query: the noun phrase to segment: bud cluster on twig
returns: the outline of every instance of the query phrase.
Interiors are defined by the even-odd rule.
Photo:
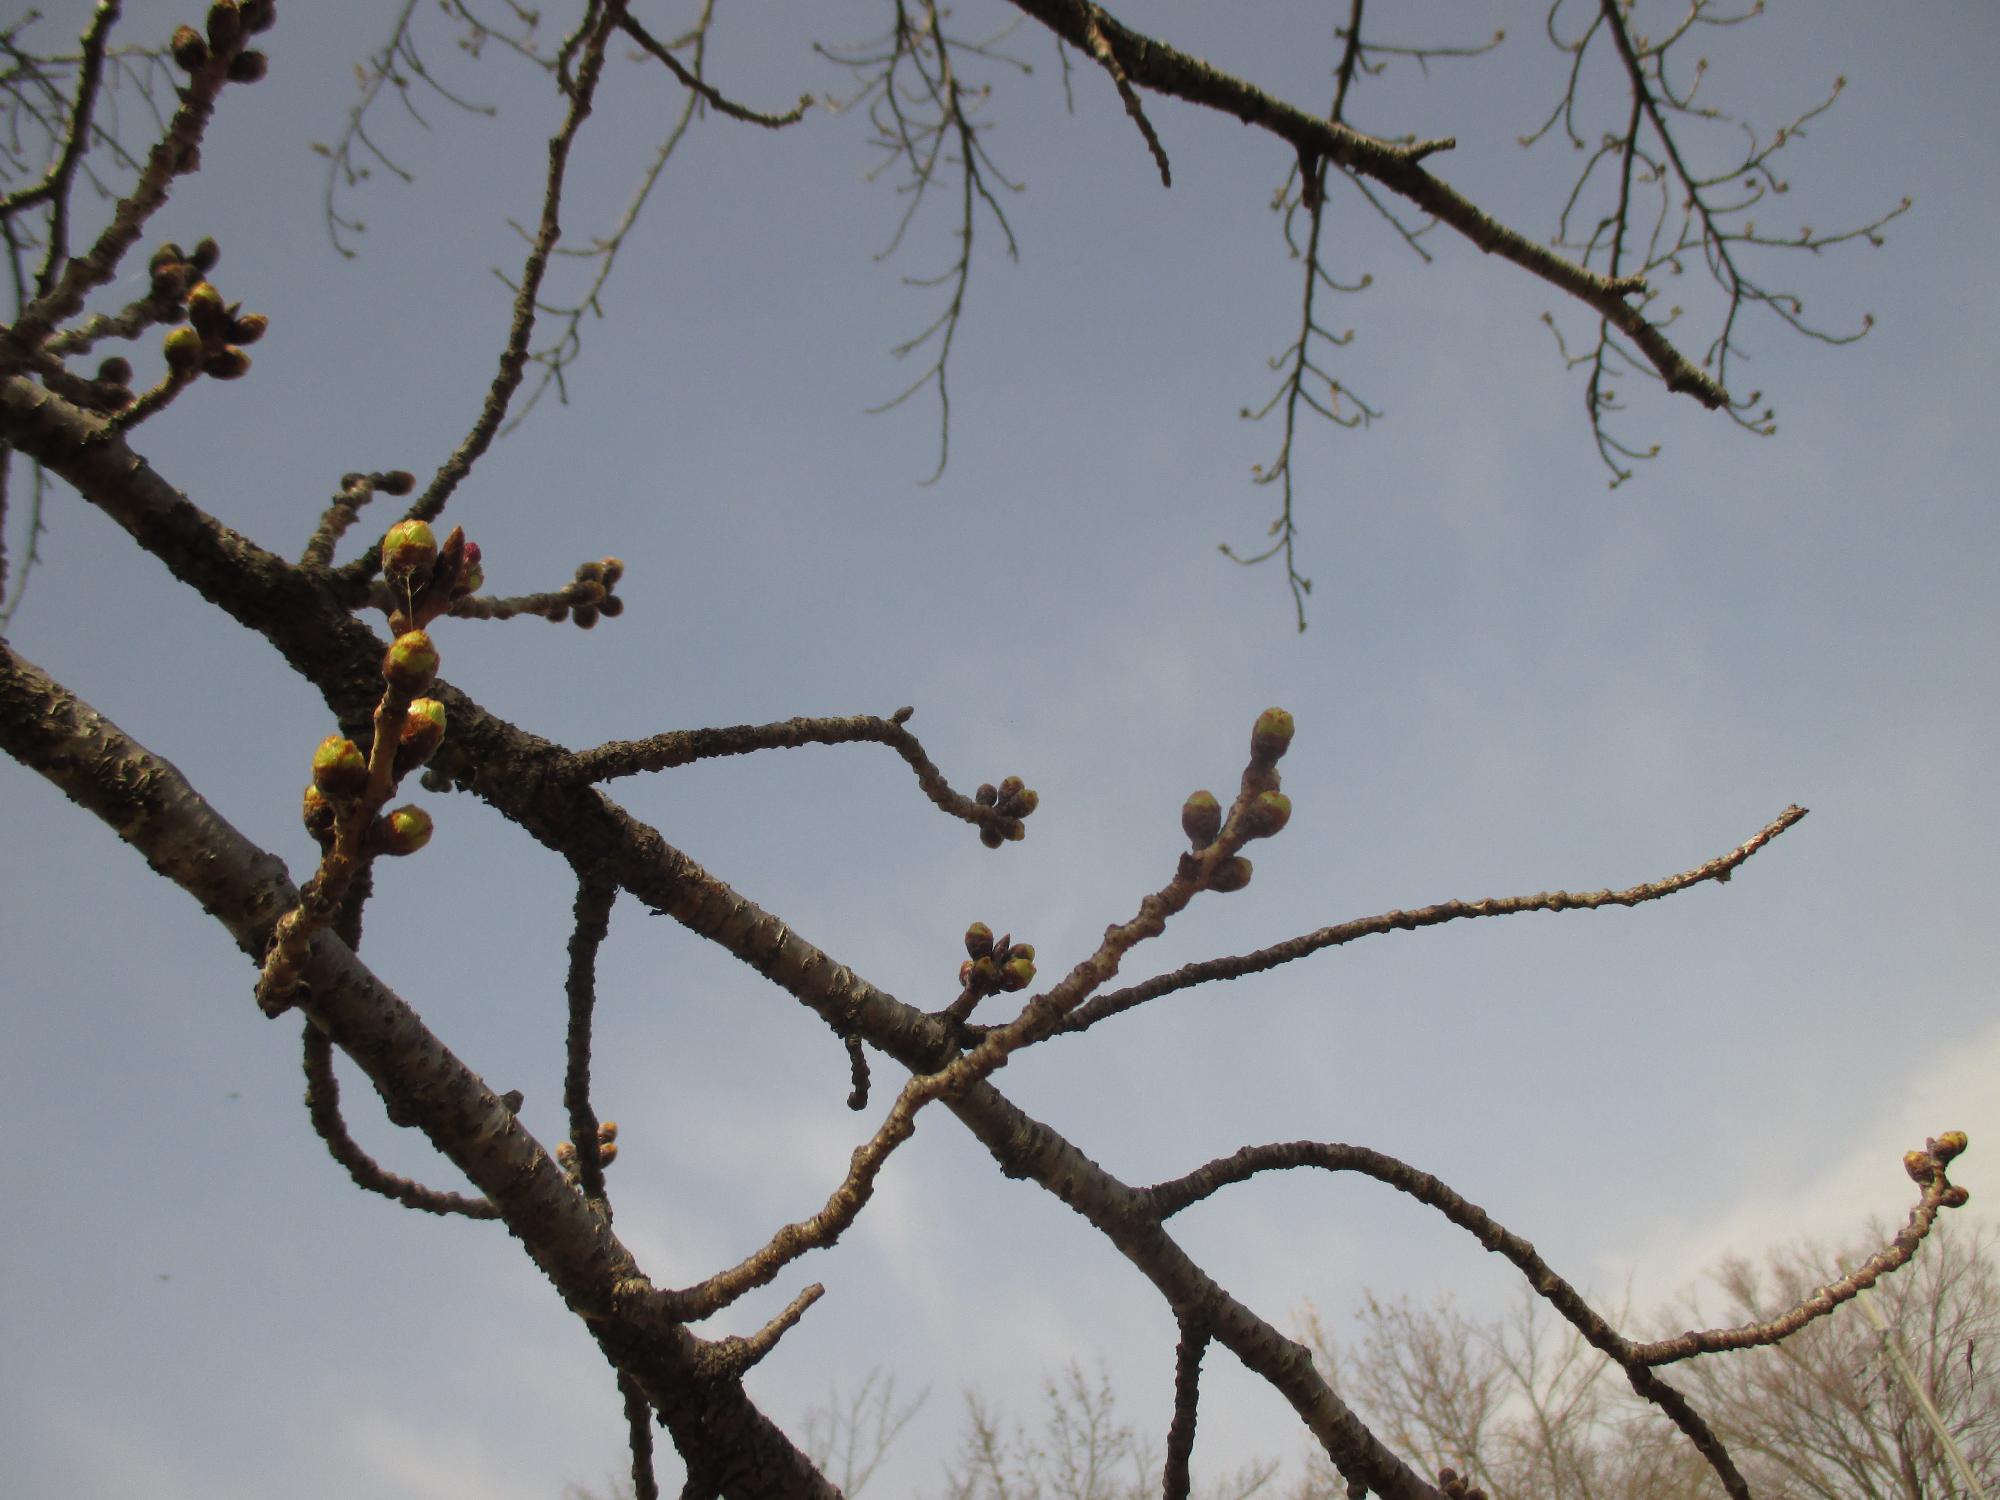
[[[997,786],[982,783],[976,790],[974,800],[979,807],[990,810],[993,816],[981,824],[981,842],[988,848],[997,850],[1006,841],[1019,841],[1025,837],[1023,821],[1039,807],[1039,795],[1018,776],[1008,776]]]
[[[620,1129],[615,1121],[605,1121],[598,1125],[596,1153],[599,1167],[609,1166],[618,1156],[617,1137]],[[555,1159],[565,1174],[573,1183],[580,1179],[582,1169],[578,1151],[572,1142],[565,1140],[558,1143],[554,1153]]]
[[[1235,852],[1243,843],[1276,835],[1288,824],[1292,811],[1290,799],[1279,790],[1280,777],[1275,764],[1287,752],[1295,732],[1293,716],[1283,708],[1266,708],[1253,727],[1250,759],[1242,775],[1239,794],[1226,816],[1216,796],[1205,788],[1192,793],[1183,804],[1180,823],[1192,849],[1181,858],[1180,876],[1199,881],[1209,890],[1228,893],[1246,888],[1253,874],[1250,860]]]

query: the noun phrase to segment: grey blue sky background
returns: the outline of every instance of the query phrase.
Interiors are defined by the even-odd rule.
[[[992,853],[924,801],[900,760],[871,746],[770,753],[616,785],[612,796],[885,990],[929,1009],[950,999],[968,920],[1014,932],[1060,974],[1172,870],[1185,794],[1234,784],[1256,712],[1281,703],[1300,726],[1284,775],[1297,811],[1243,895],[1205,897],[1125,968],[1136,976],[1400,905],[1649,881],[1725,852],[1795,800],[1813,812],[1732,881],[1635,910],[1522,917],[1368,940],[1261,978],[1179,995],[1010,1065],[1006,1090],[1130,1182],[1156,1181],[1257,1140],[1369,1143],[1441,1175],[1609,1300],[1660,1305],[1716,1259],[1811,1234],[1842,1243],[1908,1207],[1899,1155],[1944,1127],[1970,1130],[1972,1213],[2000,1195],[1994,564],[1996,11],[1841,0],[1715,34],[1708,88],[1770,129],[1848,76],[1843,100],[1786,153],[1772,223],[1844,226],[1915,198],[1882,247],[1787,258],[1769,271],[1833,328],[1877,318],[1859,345],[1828,349],[1751,315],[1744,376],[1778,404],[1779,436],[1763,440],[1634,379],[1626,429],[1664,452],[1613,493],[1541,314],[1584,336],[1588,317],[1518,270],[1436,230],[1425,267],[1350,193],[1329,216],[1333,268],[1374,282],[1324,315],[1356,336],[1332,368],[1385,416],[1362,434],[1307,427],[1295,457],[1312,628],[1297,635],[1282,578],[1217,556],[1258,541],[1276,500],[1249,480],[1277,433],[1242,421],[1295,327],[1300,278],[1267,205],[1288,164],[1270,139],[1194,109],[1148,102],[1176,176],[1165,192],[1107,80],[1072,60],[1070,111],[1053,41],[1024,25],[987,108],[1021,260],[984,224],[952,373],[952,463],[934,487],[935,406],[864,416],[915,373],[885,351],[935,315],[937,295],[900,284],[949,261],[950,204],[932,204],[895,260],[878,261],[901,206],[856,116],[821,111],[779,136],[711,117],[683,145],[622,262],[568,389],[488,456],[452,504],[502,594],[557,586],[583,558],[622,555],[627,613],[597,630],[449,622],[437,633],[447,679],[525,728],[577,747],[674,728],[916,706],[913,729],[957,785],[1019,773],[1042,794],[1027,842]],[[263,1022],[229,938],[93,820],[11,762],[0,768],[0,1131],[0,1490],[10,1495],[547,1500],[620,1471],[623,1423],[602,1358],[501,1228],[421,1217],[354,1190],[304,1120],[295,1022]],[[396,7],[285,5],[267,83],[233,92],[153,238],[221,240],[220,289],[273,319],[247,381],[199,387],[136,435],[136,450],[221,520],[295,556],[345,470],[436,467],[472,420],[502,341],[507,295],[557,104],[542,78],[497,50],[473,65],[432,18],[424,53],[495,118],[384,110],[378,128],[414,182],[381,174],[343,202],[369,224],[355,261],[328,247],[320,157]],[[813,1279],[829,1291],[750,1383],[781,1422],[882,1370],[931,1396],[871,1494],[936,1494],[969,1388],[1027,1415],[1048,1372],[1101,1360],[1135,1423],[1165,1429],[1175,1336],[1168,1310],[1110,1248],[1045,1193],[1012,1182],[943,1114],[926,1116],[854,1232],[718,1322],[745,1332]],[[625,901],[603,956],[597,1106],[621,1123],[617,1225],[657,1281],[688,1283],[818,1207],[881,1111],[849,1115],[845,1056],[822,1024],[736,962]],[[99,515],[58,490],[13,645],[163,756],[301,879],[311,866],[296,799],[328,714],[261,641],[217,617]],[[552,1143],[560,1138],[566,869],[470,798],[428,798],[434,845],[381,872],[363,956]],[[1498,1309],[1513,1286],[1473,1243],[1383,1189],[1301,1175],[1239,1187],[1176,1221],[1196,1257],[1274,1322],[1317,1306],[1337,1333],[1364,1290]],[[1565,144],[1519,149],[1562,87],[1538,7],[1518,7],[1494,56],[1370,80],[1353,117],[1381,134],[1457,135],[1438,172],[1526,233],[1549,235],[1578,162]],[[1155,3],[1118,14],[1304,107],[1325,108],[1335,43],[1314,9]],[[720,87],[766,108],[850,86],[810,45],[875,35],[884,8],[850,1],[725,12],[708,59]],[[578,156],[566,224],[585,243],[614,217],[681,96],[657,67],[618,59]],[[1197,1468],[1303,1452],[1289,1411],[1215,1353]],[[449,1185],[451,1171],[345,1074],[355,1131],[392,1169]],[[1421,4],[1384,36],[1483,39],[1496,21]],[[159,37],[195,12],[134,0],[127,39]],[[1686,347],[1703,347],[1714,316],[1690,267]],[[985,36],[1012,13],[980,0],[954,22]],[[35,34],[75,35],[85,9],[63,0]]]

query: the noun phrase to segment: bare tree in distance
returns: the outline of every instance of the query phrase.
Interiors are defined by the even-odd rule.
[[[1159,1481],[1169,1500],[1189,1495],[1204,1360],[1218,1345],[1277,1392],[1354,1491],[1409,1498],[1454,1492],[1369,1426],[1302,1348],[1193,1259],[1170,1230],[1175,1215],[1263,1174],[1299,1169],[1358,1174],[1424,1205],[1518,1268],[1537,1294],[1668,1420],[1731,1496],[1752,1493],[1725,1434],[1661,1369],[1786,1340],[1912,1258],[1941,1211],[1966,1201],[1948,1175],[1966,1137],[1943,1131],[1904,1160],[1918,1193],[1905,1226],[1823,1289],[1740,1324],[1648,1341],[1619,1332],[1521,1237],[1422,1168],[1362,1145],[1316,1140],[1256,1143],[1151,1185],[1124,1181],[998,1086],[1009,1061],[1192,986],[1265,972],[1368,936],[1484,918],[1644,905],[1731,875],[1806,815],[1796,805],[1692,868],[1618,889],[1544,892],[1384,911],[1121,985],[1117,976],[1188,904],[1250,885],[1249,844],[1282,834],[1293,812],[1278,771],[1295,729],[1281,707],[1256,718],[1233,793],[1192,792],[1179,811],[1188,848],[1113,917],[1095,948],[1059,957],[972,921],[928,1008],[898,999],[714,874],[605,794],[609,783],[724,756],[814,745],[875,744],[902,759],[926,799],[993,850],[1023,839],[1040,799],[1019,775],[960,791],[908,727],[912,709],[687,730],[572,749],[506,720],[437,674],[457,631],[526,616],[590,627],[624,612],[620,559],[586,559],[556,588],[496,598],[486,574],[519,567],[434,526],[513,417],[532,373],[559,385],[599,281],[565,305],[550,284],[575,149],[607,87],[653,88],[742,129],[781,129],[798,115],[736,104],[702,76],[704,24],[660,37],[620,0],[585,0],[546,46],[524,10],[513,51],[549,76],[561,105],[494,378],[435,471],[356,470],[339,477],[318,516],[268,545],[240,532],[145,458],[141,428],[171,406],[190,421],[218,383],[244,378],[272,316],[231,299],[215,240],[143,248],[149,222],[200,161],[210,122],[269,68],[257,38],[279,22],[273,0],[224,0],[130,55],[113,47],[119,0],[102,0],[75,50],[21,54],[6,101],[40,158],[15,157],[0,213],[14,274],[0,417],[8,469],[59,478],[217,612],[260,636],[327,705],[331,731],[317,748],[272,746],[310,771],[299,814],[320,855],[302,883],[145,741],[0,642],[0,742],[199,902],[253,962],[256,1009],[298,1030],[312,1126],[358,1186],[428,1214],[504,1223],[604,1353],[628,1422],[635,1494],[653,1495],[652,1431],[664,1427],[687,1470],[686,1496],[793,1497],[836,1493],[821,1464],[757,1406],[743,1383],[826,1291],[804,1283],[779,1315],[737,1333],[696,1332],[849,1231],[920,1120],[950,1114],[1009,1176],[1036,1184],[1076,1212],[1155,1289],[1176,1320],[1174,1403]],[[1308,112],[1121,24],[1097,4],[1018,0],[1018,10],[1113,87],[1165,181],[1172,167],[1141,95],[1174,97],[1266,132],[1309,225],[1306,308],[1284,410],[1316,405],[1320,212],[1335,174],[1418,240],[1423,215],[1552,286],[1597,329],[1592,377],[1617,366],[1740,417],[1748,400],[1725,387],[1739,312],[1761,302],[1792,323],[1798,310],[1739,271],[1739,257],[1779,247],[1701,196],[1715,181],[1680,163],[1670,121],[1695,108],[1625,7],[1607,4],[1574,35],[1550,26],[1577,64],[1616,55],[1631,86],[1632,134],[1591,166],[1619,178],[1618,208],[1565,254],[1499,222],[1433,170],[1447,139],[1382,140],[1344,122],[1348,88],[1398,49],[1363,45],[1358,3],[1334,48],[1342,82],[1331,116]],[[614,905],[626,897],[670,918],[760,973],[837,1037],[852,1109],[869,1111],[882,1058],[901,1080],[827,1195],[749,1254],[683,1286],[657,1283],[615,1228],[606,1172],[621,1148],[592,1091],[597,966]],[[570,1140],[547,1150],[521,1123],[519,1094],[490,1086],[358,954],[377,861],[420,855],[434,828],[424,806],[391,802],[420,771],[427,790],[469,792],[572,866],[564,1100]],[[979,208],[999,205],[963,64],[1000,58],[997,44],[961,46],[938,8],[896,5],[878,50],[841,53],[916,198],[956,173],[961,260],[944,276],[950,305],[918,339],[941,407]],[[474,1186],[462,1194],[402,1178],[375,1161],[350,1134],[331,1063],[337,1050],[369,1077],[394,1124],[419,1130]],[[1707,259],[1729,299],[1721,333],[1691,359],[1645,276],[1677,255]],[[127,120],[109,135],[101,109],[120,70],[155,81],[164,56],[179,75],[151,133]],[[1659,179],[1664,228],[1634,229],[1629,189]],[[375,145],[363,111],[328,156],[337,175]],[[590,276],[608,268],[637,214],[578,258]],[[411,88],[408,32],[370,75]],[[365,508],[384,497],[404,507],[381,531],[357,532]],[[1602,447],[1613,400],[1593,384],[1590,417]],[[1277,541],[1297,590],[1288,490]],[[1768,176],[1769,141],[1729,178]],[[612,49],[630,46],[639,66],[615,72]]]
[[[2000,1237],[1990,1222],[1955,1223],[1938,1234],[1924,1256],[1875,1287],[1883,1328],[1849,1305],[1783,1343],[1689,1367],[1687,1382],[1758,1494],[1834,1500],[1944,1500],[2000,1490]],[[1467,1317],[1446,1299],[1424,1308],[1369,1299],[1356,1314],[1354,1335],[1339,1337],[1314,1317],[1307,1331],[1319,1362],[1378,1429],[1434,1467],[1451,1467],[1493,1497],[1539,1496],[1549,1500],[1679,1500],[1708,1492],[1709,1479],[1699,1463],[1573,1327],[1560,1327],[1530,1295],[1508,1317],[1487,1321]],[[1703,1306],[1719,1292],[1724,1316],[1756,1320],[1812,1297],[1849,1257],[1810,1244],[1773,1250],[1763,1267],[1730,1257],[1661,1321],[1675,1325],[1715,1315]],[[1345,1494],[1344,1482],[1317,1459],[1300,1500]],[[1950,1442],[1942,1441],[1923,1408],[1931,1407]]]

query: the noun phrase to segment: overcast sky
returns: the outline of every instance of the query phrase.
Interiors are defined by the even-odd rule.
[[[1278,434],[1240,421],[1294,330],[1300,283],[1267,205],[1288,164],[1269,138],[1188,107],[1148,105],[1175,172],[1166,192],[1106,79],[1076,65],[1068,113],[1054,43],[1024,27],[987,110],[1022,258],[984,222],[952,369],[951,466],[934,487],[935,405],[864,416],[917,372],[886,351],[935,316],[939,295],[901,284],[949,261],[949,202],[931,206],[896,260],[878,261],[901,206],[855,115],[817,111],[782,136],[712,117],[691,134],[622,262],[568,389],[490,455],[452,503],[502,594],[556,587],[586,557],[625,557],[627,613],[597,630],[449,622],[437,633],[447,679],[524,728],[577,747],[672,728],[917,706],[912,727],[958,786],[1020,773],[1042,796],[1026,842],[990,854],[874,746],[776,752],[617,785],[617,800],[875,984],[928,1009],[949,1000],[970,919],[1032,941],[1058,975],[1172,872],[1184,795],[1233,785],[1256,712],[1281,703],[1300,726],[1284,773],[1297,811],[1243,895],[1207,896],[1125,966],[1133,977],[1400,905],[1653,880],[1725,852],[1795,801],[1812,815],[1723,885],[1630,911],[1531,916],[1372,939],[1256,980],[1176,996],[1010,1065],[1005,1090],[1129,1182],[1157,1181],[1253,1141],[1310,1138],[1373,1144],[1451,1181],[1579,1282],[1644,1309],[1666,1301],[1719,1255],[1900,1219],[1913,1195],[1898,1158],[1941,1128],[1970,1130],[1972,1212],[2000,1197],[1995,643],[1996,127],[1993,8],[1839,3],[1716,34],[1709,88],[1771,128],[1848,75],[1843,100],[1787,152],[1769,227],[1847,228],[1914,197],[1885,245],[1769,263],[1827,327],[1876,331],[1835,349],[1749,316],[1743,377],[1779,406],[1768,440],[1633,379],[1625,432],[1663,454],[1613,493],[1542,315],[1587,338],[1588,318],[1515,268],[1435,231],[1427,268],[1351,193],[1330,213],[1331,268],[1372,288],[1329,305],[1336,374],[1385,415],[1361,434],[1308,427],[1295,458],[1311,629],[1296,634],[1282,575],[1220,558],[1261,538],[1277,498],[1249,481]],[[602,1356],[500,1227],[417,1216],[352,1188],[303,1117],[296,1019],[262,1021],[230,939],[95,821],[12,762],[0,766],[0,1131],[0,1490],[14,1496],[548,1500],[621,1471],[622,1418]],[[369,225],[351,261],[327,243],[321,158],[395,5],[285,6],[267,83],[226,95],[203,157],[150,236],[221,240],[220,289],[273,319],[247,381],[195,387],[133,445],[213,515],[294,556],[345,470],[436,467],[470,423],[500,347],[518,222],[535,215],[552,92],[502,52],[471,65],[427,12],[424,52],[497,118],[384,110],[379,134],[415,181],[380,174],[342,204]],[[936,1494],[969,1387],[1024,1415],[1064,1361],[1103,1362],[1135,1423],[1165,1430],[1174,1346],[1169,1311],[1105,1243],[1046,1193],[1012,1182],[939,1110],[894,1161],[857,1229],[703,1331],[746,1332],[812,1279],[829,1291],[749,1384],[782,1423],[880,1369],[931,1397],[872,1494]],[[658,1282],[689,1283],[818,1207],[899,1082],[884,1065],[870,1114],[848,1113],[846,1058],[823,1024],[739,964],[626,900],[604,954],[596,1106],[621,1123],[617,1227]],[[239,829],[309,873],[296,796],[329,715],[261,640],[224,622],[96,513],[59,490],[12,644],[189,776]],[[439,836],[380,877],[363,955],[550,1145],[560,1139],[566,868],[471,798],[428,798]],[[1238,1187],[1175,1222],[1187,1247],[1233,1292],[1283,1326],[1314,1305],[1337,1332],[1365,1290],[1497,1309],[1513,1285],[1472,1243],[1386,1189],[1303,1175]],[[1531,5],[1494,57],[1372,80],[1353,114],[1368,129],[1459,137],[1435,170],[1531,235],[1550,235],[1578,158],[1562,143],[1521,151],[1563,76]],[[1324,12],[1154,3],[1119,14],[1317,111],[1335,55]],[[849,85],[809,44],[873,36],[884,7],[752,7],[717,24],[710,76],[764,108]],[[579,153],[568,227],[579,242],[608,226],[681,98],[659,68],[618,60]],[[1303,1451],[1290,1411],[1214,1353],[1197,1469]],[[453,1172],[346,1073],[350,1121],[391,1169],[454,1186]],[[134,0],[127,40],[157,38],[195,12]],[[35,36],[74,36],[86,9],[58,0]],[[1713,333],[1691,263],[1686,349]],[[980,34],[1009,12],[980,0],[957,23]]]

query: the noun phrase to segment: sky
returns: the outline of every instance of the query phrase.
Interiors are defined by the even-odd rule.
[[[1589,330],[1548,286],[1437,231],[1425,266],[1351,193],[1328,219],[1335,273],[1371,286],[1330,306],[1335,374],[1383,414],[1364,432],[1307,427],[1294,457],[1311,628],[1298,634],[1282,575],[1221,558],[1261,538],[1277,501],[1250,481],[1278,434],[1247,422],[1295,325],[1300,282],[1268,205],[1288,163],[1268,138],[1188,107],[1148,102],[1175,177],[1166,191],[1109,84],[1037,34],[1017,31],[986,108],[1020,260],[984,221],[951,368],[951,463],[932,486],[938,411],[926,395],[868,416],[922,369],[888,351],[935,316],[952,223],[941,199],[884,260],[903,200],[875,165],[861,112],[819,109],[781,135],[711,116],[691,132],[629,244],[567,388],[489,455],[451,504],[502,594],[557,587],[584,558],[624,557],[626,613],[596,630],[453,621],[437,633],[447,679],[524,728],[578,748],[659,730],[916,706],[912,727],[956,786],[1018,773],[1042,795],[1026,842],[989,853],[875,746],[773,752],[617,784],[611,796],[891,994],[930,1009],[950,999],[968,921],[1014,933],[1060,974],[1172,873],[1186,793],[1234,784],[1259,709],[1292,710],[1291,819],[1243,894],[1205,896],[1125,966],[1134,977],[1398,906],[1655,880],[1730,850],[1794,801],[1812,814],[1723,885],[1631,910],[1529,916],[1370,939],[1257,979],[1178,995],[1012,1062],[1001,1086],[1127,1182],[1157,1181],[1259,1140],[1368,1143],[1440,1175],[1607,1299],[1664,1305],[1718,1258],[1811,1237],[1843,1245],[1909,1207],[1900,1156],[1942,1128],[1967,1129],[1971,1214],[2000,1198],[1996,651],[1993,417],[2000,296],[1982,268],[2000,234],[1991,8],[1904,9],[1842,0],[1715,33],[1708,87],[1770,128],[1847,76],[1842,100],[1788,149],[1773,224],[1851,225],[1913,198],[1885,243],[1772,263],[1829,327],[1875,329],[1840,349],[1749,319],[1745,376],[1778,406],[1771,439],[1633,380],[1625,431],[1662,454],[1612,491],[1548,329]],[[502,1230],[418,1216],[352,1188],[303,1117],[296,1023],[259,1018],[248,966],[219,927],[36,776],[0,765],[0,1131],[0,1490],[11,1495],[549,1500],[622,1471],[622,1417],[602,1357]],[[273,320],[246,381],[199,386],[136,435],[134,448],[213,515],[294,556],[346,470],[436,467],[470,424],[502,341],[508,292],[556,109],[545,83],[496,48],[473,62],[426,10],[423,51],[490,119],[421,99],[424,124],[388,108],[377,136],[400,163],[340,199],[367,227],[351,260],[328,243],[323,158],[394,5],[286,6],[264,85],[233,91],[151,238],[219,239],[221,291]],[[1167,1309],[1106,1244],[934,1112],[895,1159],[856,1229],[703,1331],[746,1333],[813,1279],[829,1290],[748,1384],[788,1426],[880,1371],[927,1399],[869,1494],[937,1495],[970,1390],[1023,1417],[1067,1361],[1104,1369],[1136,1426],[1165,1430],[1175,1337]],[[823,1024],[732,959],[625,901],[601,960],[597,1110],[621,1123],[616,1226],[658,1282],[693,1282],[820,1205],[898,1082],[883,1064],[870,1113],[848,1113],[846,1058]],[[259,638],[228,625],[60,488],[11,644],[183,772],[243,832],[308,874],[296,797],[330,716]],[[552,1144],[560,1138],[566,869],[471,798],[425,796],[438,837],[380,877],[362,956]],[[1301,1175],[1241,1186],[1175,1221],[1182,1242],[1235,1294],[1284,1327],[1316,1307],[1336,1334],[1365,1291],[1498,1310],[1514,1293],[1506,1267],[1386,1189]],[[1550,235],[1577,161],[1567,144],[1519,148],[1561,89],[1562,64],[1527,6],[1494,56],[1369,80],[1353,116],[1381,134],[1457,135],[1436,171],[1529,234]],[[1323,14],[1156,3],[1117,14],[1301,105],[1325,108],[1334,53]],[[873,37],[879,6],[746,7],[717,21],[709,76],[766,109],[852,87],[810,44]],[[578,157],[565,223],[579,244],[611,224],[682,97],[659,69],[618,57]],[[1196,1472],[1304,1451],[1290,1411],[1214,1353]],[[452,1171],[344,1073],[351,1125],[390,1169],[452,1187]],[[124,35],[157,38],[193,13],[134,0]],[[1406,23],[1469,42],[1448,6],[1422,5]],[[955,21],[984,36],[1009,12],[982,0]],[[74,35],[85,9],[67,0],[36,34]]]

